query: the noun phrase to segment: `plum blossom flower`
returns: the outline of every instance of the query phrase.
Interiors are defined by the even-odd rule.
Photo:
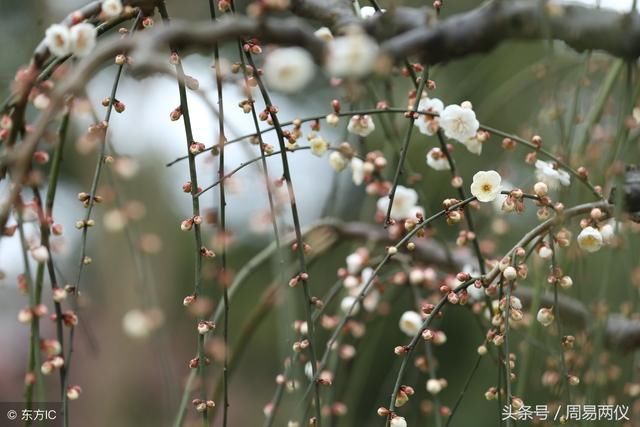
[[[435,134],[439,125],[439,117],[431,116],[427,114],[422,114],[419,118],[415,120],[414,125],[418,127],[421,133],[430,136]],[[421,99],[418,105],[418,111],[435,113],[437,114],[441,114],[444,108],[443,102],[439,99],[426,97]]]
[[[612,244],[615,240],[615,233],[616,221],[612,220],[600,226],[599,230],[605,244]]]
[[[133,338],[143,338],[149,335],[152,329],[152,326],[149,318],[145,313],[138,309],[134,309],[127,312],[122,319],[122,327],[126,335]]]
[[[440,115],[439,123],[445,134],[449,138],[457,140],[463,143],[476,136],[480,124],[476,117],[475,113],[472,109],[470,105],[461,106],[453,104],[446,107]]]
[[[402,332],[411,337],[419,333],[423,322],[422,318],[420,314],[414,311],[407,311],[402,314],[399,323],[399,327]]]
[[[596,252],[602,247],[603,243],[603,237],[601,233],[594,227],[589,226],[582,229],[582,230],[577,237],[577,241],[580,248],[588,252]]]
[[[81,23],[71,27],[70,32],[71,50],[74,55],[78,57],[84,57],[91,53],[96,44],[97,30],[92,24],[86,23]]]
[[[322,137],[318,135],[314,135],[309,137],[309,144],[313,155],[320,157],[328,150],[328,145],[327,141],[322,138]]]
[[[298,47],[288,47],[284,48],[278,48],[270,52],[266,57],[263,69],[266,82],[271,88],[284,93],[294,93],[300,91],[310,82],[314,75],[315,67],[312,57],[306,50]]]
[[[353,309],[350,314],[355,316],[358,312],[360,307],[359,303],[354,305],[357,301],[357,298],[349,295],[350,296],[345,296],[341,301],[340,307],[342,312],[346,314],[347,314],[353,305]]]
[[[433,148],[426,154],[426,159],[427,165],[435,170],[439,171],[450,170],[450,165],[446,156],[440,148]]]
[[[471,185],[471,193],[481,202],[490,202],[494,200],[499,196],[501,188],[501,177],[494,169],[489,171],[478,171],[473,177],[473,181]]]
[[[415,190],[398,185],[395,193],[390,215],[394,218],[398,219],[405,218],[409,218],[414,211],[414,208],[418,200],[418,195]],[[379,199],[377,203],[377,209],[382,212],[387,213],[390,201],[388,196],[384,196]]]
[[[49,50],[52,54],[60,57],[65,56],[71,53],[71,39],[69,29],[67,26],[59,24],[53,24],[46,30],[44,42]]]
[[[116,17],[121,14],[123,10],[123,6],[121,0],[103,0],[101,8],[103,13],[108,17]]]
[[[375,130],[375,125],[371,116],[367,115],[355,115],[351,117],[348,125],[347,130],[352,133],[358,135],[362,137],[366,137]]]
[[[554,320],[554,315],[552,310],[548,308],[541,308],[538,312],[536,317],[538,321],[539,322],[544,326],[546,327],[552,324]]]
[[[347,164],[347,160],[341,153],[337,151],[333,151],[329,156],[329,162],[331,166],[336,172],[340,172],[346,168]]]
[[[392,418],[390,422],[390,427],[407,427],[407,423],[404,417],[398,416],[396,416]]]
[[[329,43],[329,54],[325,64],[328,72],[332,77],[345,78],[360,78],[370,73],[376,60],[379,48],[375,40],[367,35],[360,32],[356,32],[335,39]]]
[[[479,155],[482,153],[483,142],[478,138],[478,134],[477,133],[474,137],[470,138],[463,142],[462,143],[464,144],[468,151],[474,154]]]
[[[362,160],[356,157],[353,157],[350,164],[352,171],[352,178],[354,185],[358,186],[362,184],[365,176],[364,163]]]
[[[558,188],[560,184],[564,186],[570,186],[570,176],[568,172],[560,169],[554,164],[550,162],[546,162],[538,159],[535,163],[536,170],[535,174],[538,181],[545,183],[550,189],[554,189]]]

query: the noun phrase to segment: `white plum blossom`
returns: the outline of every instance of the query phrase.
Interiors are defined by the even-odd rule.
[[[434,135],[438,129],[439,123],[439,117],[426,114],[423,114],[415,120],[414,125],[418,127],[421,133],[430,136]],[[441,114],[444,108],[443,102],[439,99],[426,97],[421,99],[418,105],[418,111],[425,112],[429,112],[437,114]]]
[[[364,166],[364,162],[360,159],[356,157],[353,157],[350,164],[352,171],[352,178],[354,185],[358,186],[362,184],[364,180],[365,173]]]
[[[500,195],[501,187],[501,177],[494,169],[489,171],[478,171],[473,177],[473,181],[471,185],[471,193],[481,202],[490,202],[496,199]]]
[[[320,28],[314,32],[315,37],[316,37],[326,42],[329,42],[333,40],[333,35],[330,29],[326,27],[322,27]]]
[[[535,174],[538,181],[545,183],[550,189],[554,189],[558,188],[560,184],[564,186],[570,186],[570,177],[569,173],[556,167],[553,163],[537,160],[535,163],[536,170]]]
[[[70,28],[71,52],[78,57],[84,57],[91,53],[96,44],[97,30],[92,24],[86,23],[80,23]]]
[[[377,57],[379,47],[375,40],[367,35],[360,32],[356,32],[335,39],[329,43],[329,55],[325,62],[328,73],[333,77],[344,78],[359,78],[363,77],[371,72]]]
[[[41,245],[32,249],[31,249],[30,253],[34,260],[40,263],[45,262],[49,259],[49,253],[48,249],[44,246]]]
[[[536,317],[539,323],[540,323],[544,326],[547,327],[553,323],[555,317],[552,310],[548,308],[541,308],[538,312]]]
[[[122,319],[122,326],[125,334],[133,338],[143,338],[149,335],[152,329],[152,326],[149,317],[145,313],[138,309],[134,309],[127,312]]]
[[[603,243],[603,237],[601,233],[594,227],[589,226],[582,229],[582,230],[577,237],[577,241],[580,248],[588,252],[596,252],[602,247]]]
[[[375,15],[376,11],[375,7],[369,6],[364,6],[360,8],[360,16],[362,19],[366,19],[371,17]]]
[[[435,170],[439,171],[450,170],[450,165],[446,156],[440,148],[433,148],[426,154],[426,161],[428,166]]]
[[[375,288],[367,295],[366,295],[362,303],[364,309],[368,312],[373,312],[377,307],[380,300],[380,292]]]
[[[402,314],[399,323],[399,327],[402,332],[408,336],[413,337],[419,333],[423,323],[423,320],[420,314],[414,311],[407,311]]]
[[[615,239],[615,233],[616,221],[612,220],[606,223],[601,226],[599,230],[605,244],[612,244]]]
[[[53,24],[46,30],[44,42],[49,50],[52,54],[60,57],[65,56],[71,53],[71,38],[68,26],[57,24]]]
[[[407,423],[404,417],[399,416],[395,416],[391,419],[390,423],[390,427],[407,427]]]
[[[414,211],[413,210],[416,206],[418,199],[418,195],[416,191],[410,188],[398,185],[395,193],[390,215],[394,218],[398,219],[409,218]],[[377,203],[377,209],[385,214],[388,210],[390,200],[388,196],[384,196],[379,199]]]
[[[267,56],[263,67],[264,77],[268,85],[275,90],[285,93],[294,93],[300,91],[310,82],[314,75],[315,67],[312,57],[306,50],[298,47],[286,47],[284,48],[278,48],[270,52]]]
[[[366,260],[364,256],[358,251],[351,254],[346,257],[347,272],[350,274],[357,274],[364,266]]]
[[[123,6],[121,0],[103,0],[101,8],[103,13],[108,17],[116,17],[121,14],[123,10]]]
[[[333,151],[329,156],[329,162],[332,167],[336,172],[340,172],[346,168],[347,164],[347,159],[338,151]]]
[[[467,139],[468,140],[461,142],[464,144],[468,151],[474,154],[479,155],[482,153],[483,142],[481,142],[477,135],[479,135],[477,133],[474,137]]]
[[[341,301],[340,307],[342,312],[345,314],[349,313],[350,308],[353,306],[353,309],[350,314],[352,315],[356,315],[358,313],[360,306],[359,304],[353,305],[357,300],[357,298],[349,295],[350,296],[345,296]]]
[[[475,113],[470,106],[461,106],[453,104],[446,107],[440,115],[439,123],[444,132],[447,137],[458,141],[464,143],[468,140],[476,136],[480,124],[476,117]]]
[[[329,144],[320,135],[314,135],[309,137],[309,143],[311,150],[312,154],[319,157],[323,156],[328,149]]]
[[[375,125],[371,116],[367,115],[355,115],[351,117],[348,125],[347,130],[351,133],[358,135],[362,137],[366,137],[375,130]]]
[[[431,394],[434,395],[438,394],[442,389],[442,385],[440,381],[432,378],[427,381],[426,386],[427,391]]]

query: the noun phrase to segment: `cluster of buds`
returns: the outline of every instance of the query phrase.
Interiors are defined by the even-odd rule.
[[[19,311],[18,315],[18,319],[20,323],[29,323],[35,318],[40,318],[46,316],[48,313],[48,308],[43,304],[39,304],[35,306],[30,308],[25,308]]]
[[[79,398],[82,391],[81,387],[78,385],[75,385],[68,387],[66,391],[66,395],[69,400],[76,400]]]
[[[415,395],[415,390],[411,386],[405,385],[400,385],[400,386],[396,395],[395,402],[395,406],[398,407],[404,406],[409,400],[410,396]]]
[[[102,100],[102,104],[104,107],[108,107],[111,105],[116,112],[120,113],[124,112],[126,107],[124,103],[121,101],[115,98],[113,100],[109,97],[107,97]]]
[[[191,155],[196,155],[204,151],[205,151],[206,148],[204,143],[194,141],[190,144],[189,149],[189,151]]]
[[[279,110],[277,106],[271,105],[271,106],[266,108],[262,111],[260,112],[258,116],[259,120],[263,121],[267,121],[267,123],[272,124],[272,122],[271,117],[270,119],[271,114],[277,114]]]
[[[191,193],[193,189],[192,183],[189,180],[182,185],[182,191],[185,193]],[[198,186],[196,192],[198,192],[198,193],[202,191],[202,188]]]
[[[307,281],[309,277],[308,273],[304,272],[292,277],[289,281],[289,286],[293,288],[297,286],[301,281]]]
[[[181,226],[180,227],[182,231],[190,231],[194,225],[200,225],[202,222],[202,217],[198,215],[197,215],[190,218],[186,219],[181,222]]]
[[[243,100],[238,103],[238,107],[242,109],[245,114],[247,114],[251,112],[253,108],[254,99],[246,99],[244,100]]]
[[[476,234],[472,231],[466,230],[461,230],[458,235],[456,239],[456,244],[461,247],[465,246],[476,238]]]
[[[92,196],[91,194],[85,192],[81,192],[77,194],[77,199],[81,202],[82,202],[84,207],[87,208],[93,204],[99,204],[103,202],[104,198],[101,196],[96,195]]]
[[[200,249],[200,252],[203,257],[210,258],[214,258],[216,255],[214,251],[205,247],[206,246],[202,246]]]
[[[44,339],[40,341],[40,349],[47,354],[48,357],[53,357],[57,355],[60,355],[62,351],[62,347],[59,341],[54,339]]]
[[[301,352],[310,346],[310,342],[306,339],[303,340],[294,342],[292,346],[293,351],[297,353]]]
[[[211,408],[215,407],[215,402],[212,400],[193,399],[192,402],[197,412],[204,412]]]
[[[41,367],[41,371],[43,375],[50,375],[53,371],[57,369],[61,369],[64,365],[64,360],[60,355],[56,355],[51,357],[47,360],[42,363]]]
[[[208,321],[204,320],[198,323],[197,328],[199,334],[204,335],[216,328],[215,325],[212,321]]]
[[[504,200],[502,206],[502,210],[506,212],[511,212],[522,213],[525,208],[524,198],[523,200],[524,193],[519,189],[513,189],[507,196]]]
[[[61,318],[64,325],[71,328],[77,326],[79,320],[77,315],[74,311],[69,310],[67,311],[66,311],[61,314]],[[52,321],[57,321],[57,316],[58,315],[54,314],[50,316]]]
[[[133,60],[131,56],[129,55],[121,54],[117,54],[114,60],[114,63],[119,66],[128,65],[129,65],[133,64]]]
[[[256,55],[262,53],[262,49],[258,40],[254,38],[248,40],[247,39],[243,45],[243,50],[248,53],[250,53]]]

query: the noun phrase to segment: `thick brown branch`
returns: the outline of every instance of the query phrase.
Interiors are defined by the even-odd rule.
[[[618,57],[633,59],[640,56],[640,17],[637,13],[623,14],[608,10],[591,8],[575,5],[561,5],[550,2],[542,9],[539,2],[527,1],[520,1],[492,3],[469,12],[458,14],[433,24],[416,28],[414,21],[406,21],[412,26],[403,33],[382,43],[383,50],[396,59],[415,54],[419,55],[427,64],[434,64],[464,57],[472,54],[490,51],[504,41],[511,40],[542,40],[551,39],[563,41],[577,51],[594,50],[601,50]],[[388,18],[381,16],[366,21],[371,33]]]

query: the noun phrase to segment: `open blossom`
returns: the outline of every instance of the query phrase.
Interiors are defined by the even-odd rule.
[[[439,123],[445,134],[448,138],[455,139],[463,143],[476,136],[480,124],[476,117],[475,113],[470,107],[455,105],[446,106],[440,115]]]
[[[367,115],[353,115],[350,120],[347,129],[350,133],[356,134],[362,137],[366,137],[375,130],[375,125],[371,116]]]
[[[115,17],[121,14],[123,10],[123,6],[121,0],[103,0],[101,8],[103,13],[108,17]]]
[[[501,176],[495,171],[491,170],[489,171],[478,171],[473,177],[473,181],[471,185],[471,193],[481,202],[490,202],[496,199],[500,193],[501,187]]]
[[[278,91],[286,93],[294,93],[300,91],[310,82],[314,75],[315,67],[312,57],[306,50],[298,47],[288,47],[286,48],[278,48],[270,52],[266,57],[263,69],[266,82],[272,88]]]
[[[480,155],[482,151],[483,143],[478,137],[478,133],[475,136],[462,142],[464,144],[468,151],[474,154]]]
[[[336,172],[340,172],[346,168],[347,164],[347,160],[341,153],[337,151],[333,151],[329,156],[329,162],[332,167]]]
[[[67,26],[59,24],[53,24],[46,30],[44,42],[51,53],[57,56],[65,56],[71,53],[71,39],[69,29]]]
[[[73,54],[78,57],[84,57],[91,53],[96,44],[97,30],[92,24],[86,23],[80,23],[70,28],[71,49]]]
[[[129,337],[136,338],[143,338],[149,335],[152,329],[151,323],[149,317],[145,313],[138,309],[134,309],[127,312],[122,319],[122,326],[124,331]]]
[[[357,298],[349,295],[350,296],[345,296],[341,301],[340,307],[342,312],[346,314],[350,312],[349,311],[353,306],[353,308],[350,314],[355,316],[358,312],[360,307],[359,303],[354,305],[357,301]]]
[[[439,125],[439,117],[431,116],[427,114],[423,114],[415,120],[414,125],[418,127],[421,133],[430,136],[435,134]],[[443,111],[444,105],[442,101],[436,98],[422,98],[418,105],[418,111],[425,112],[429,112],[439,114]]]
[[[546,327],[552,324],[554,320],[554,315],[552,310],[548,308],[541,308],[538,312],[536,317],[538,321],[539,322],[544,326]]]
[[[584,250],[591,252],[596,252],[602,247],[603,243],[603,238],[601,233],[595,227],[588,226],[583,229],[577,237],[578,245]]]
[[[318,135],[313,135],[315,136],[310,137],[309,142],[312,154],[317,155],[315,156],[321,157],[328,149],[328,145],[327,141],[322,138],[322,137]]]
[[[399,323],[399,327],[402,332],[411,337],[415,336],[419,333],[422,326],[423,320],[420,314],[414,311],[407,311],[402,314]]]
[[[550,189],[554,189],[558,188],[560,184],[564,186],[570,186],[570,177],[569,173],[556,167],[553,163],[537,160],[535,163],[536,170],[535,174],[538,181],[545,183]]]
[[[332,77],[345,78],[351,77],[356,78],[363,77],[371,72],[377,57],[378,51],[378,44],[372,38],[365,34],[359,32],[336,38],[329,43],[329,54],[325,64],[328,72]]]
[[[612,220],[606,223],[601,226],[599,230],[605,244],[612,244],[615,240],[615,233],[616,221]]]
[[[414,209],[418,200],[418,195],[415,190],[398,185],[395,193],[390,215],[394,218],[398,219],[405,218],[409,218],[414,211]],[[390,200],[388,196],[384,196],[379,199],[377,203],[377,209],[382,212],[386,213],[388,209]]]
[[[396,416],[392,418],[390,422],[390,427],[407,427],[407,423],[404,417]]]
[[[446,156],[440,148],[433,148],[426,154],[426,159],[427,165],[435,170],[439,171],[450,170],[450,165]]]
[[[358,186],[362,184],[364,180],[365,173],[364,166],[364,162],[360,159],[356,157],[353,157],[350,164],[352,171],[352,178],[354,185]]]

